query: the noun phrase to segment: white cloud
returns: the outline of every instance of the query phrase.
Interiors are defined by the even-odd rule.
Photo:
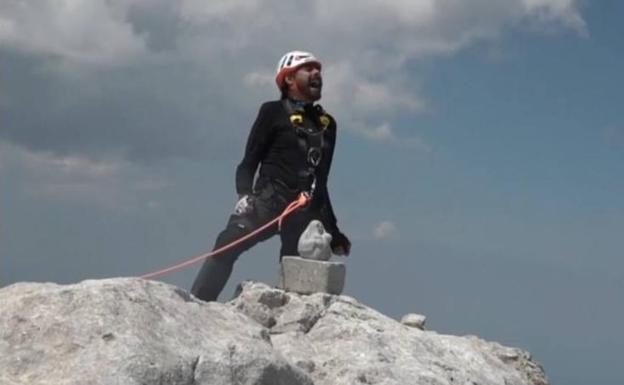
[[[404,82],[400,82],[389,79],[374,81],[369,80],[359,72],[357,67],[351,67],[350,63],[346,61],[335,65],[329,65],[325,70],[326,86],[324,92],[323,104],[329,111],[338,115],[340,126],[371,140],[395,144],[406,143],[424,143],[422,139],[414,140],[407,140],[396,135],[389,122],[395,117],[401,114],[420,112],[426,108],[426,103],[418,96],[405,87]],[[422,149],[421,145],[412,148]]]
[[[202,52],[229,54],[241,61],[261,65],[265,57],[278,58],[282,51],[302,45],[327,54],[328,62],[335,64],[347,61],[350,68],[358,68],[363,75],[380,74],[390,77],[408,61],[421,56],[450,53],[479,39],[495,37],[507,26],[532,18],[541,23],[558,23],[567,28],[584,31],[585,25],[575,0],[484,0],[477,2],[458,0],[347,0],[339,2],[320,0],[284,4],[276,0],[183,0],[173,3],[162,0],[41,0],[11,1],[0,4],[0,44],[48,55],[54,55],[86,63],[106,63],[146,53],[146,40],[155,28],[142,28],[140,20],[146,15],[185,26],[172,32],[177,34],[179,46]],[[226,56],[209,58],[221,63]],[[169,17],[155,16],[156,13],[168,13]],[[268,56],[253,55],[259,52],[269,52]]]
[[[337,117],[342,128],[370,139],[427,148],[426,142],[415,135],[404,137],[391,129],[396,119],[428,110],[428,102],[409,64],[423,58],[444,57],[482,41],[494,41],[510,27],[531,25],[572,30],[582,35],[588,32],[575,0],[390,0],[382,2],[375,0],[284,2],[276,0],[181,0],[177,2],[166,0],[11,0],[0,3],[0,51],[7,49],[37,56],[40,66],[53,61],[72,67],[56,66],[66,73],[76,73],[75,68],[120,68],[113,87],[104,76],[82,76],[63,97],[81,99],[83,89],[97,89],[102,99],[116,101],[123,95],[133,95],[126,108],[140,112],[115,111],[118,116],[150,116],[143,113],[147,99],[152,110],[172,109],[174,113],[162,112],[167,116],[187,116],[188,120],[179,130],[179,140],[163,140],[165,153],[188,155],[188,142],[198,143],[198,127],[215,127],[214,132],[222,135],[220,128],[232,123],[232,112],[241,110],[241,106],[278,95],[273,80],[275,63],[284,52],[293,49],[311,50],[323,60],[326,83],[322,104]],[[122,129],[134,142],[125,137],[108,143],[115,150],[142,146],[146,139],[141,128],[130,125]],[[166,136],[167,131],[156,122],[142,122]],[[70,108],[54,112],[54,117],[73,113]],[[43,103],[55,104],[55,99],[38,98]],[[70,130],[59,123],[59,130]],[[10,128],[15,132],[27,128]]]
[[[373,235],[375,239],[382,240],[387,240],[398,239],[399,235],[398,229],[394,222],[388,220],[384,220],[376,225],[373,230]]]
[[[275,78],[274,74],[266,72],[252,72],[248,74],[243,78],[243,83],[248,87],[260,87],[271,86],[275,83]]]
[[[326,66],[325,75],[328,79],[325,99],[328,103],[342,106],[346,105],[353,114],[370,116],[391,114],[401,110],[415,112],[423,109],[425,104],[418,96],[411,93],[409,89],[405,87],[404,82],[396,82],[391,74],[379,80],[368,79],[356,63],[344,61],[343,62]]]
[[[405,137],[399,137],[395,132],[391,125],[387,122],[385,122],[377,126],[364,126],[362,122],[351,122],[350,126],[356,128],[363,135],[367,138],[374,141],[389,143],[395,146],[420,151],[420,152],[429,153],[432,151],[432,146],[422,138],[416,135],[413,135]]]
[[[180,3],[180,12],[183,18],[190,21],[201,24],[211,21],[222,20],[226,20],[230,18],[236,18],[244,14],[249,16],[257,13],[262,5],[262,0],[212,0],[208,2],[204,0],[182,0]]]
[[[529,17],[537,18],[541,23],[547,25],[553,22],[561,24],[576,31],[583,36],[588,34],[587,26],[580,13],[576,4],[579,1],[571,0],[523,0],[525,6]]]
[[[150,176],[130,163],[120,160],[94,161],[89,159],[73,156],[60,157],[49,154],[29,151],[0,141],[0,172],[18,174],[21,187],[25,193],[35,197],[64,201],[80,202],[97,205],[104,208],[115,210],[124,210],[138,204],[138,198],[142,195],[150,196],[168,186],[162,179]],[[157,207],[156,201],[150,203],[150,207]]]
[[[134,58],[145,53],[146,49],[143,37],[134,33],[132,25],[127,21],[129,5],[119,1],[115,2],[80,0],[65,0],[9,1],[2,2],[0,6],[0,46],[7,46],[18,50],[87,65],[114,65],[128,62]]]

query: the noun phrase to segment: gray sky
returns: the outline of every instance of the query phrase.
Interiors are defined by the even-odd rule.
[[[621,115],[624,57],[621,41],[624,6],[618,1],[528,0],[298,1],[287,3],[270,0],[201,0],[0,1],[0,284],[24,281],[78,282],[84,279],[138,275],[209,250],[234,205],[234,169],[240,160],[248,131],[261,103],[279,96],[272,79],[280,55],[294,49],[313,51],[322,61],[325,84],[322,105],[339,120],[338,142],[329,188],[342,230],[354,241],[349,260],[346,293],[392,317],[415,311],[427,315],[429,328],[443,333],[472,334],[529,350],[544,366],[554,385],[621,385],[624,381],[616,363],[624,346],[622,297],[624,281],[621,236],[624,220],[622,164],[624,160],[624,123]],[[278,239],[260,245],[242,257],[221,299],[227,299],[242,278],[276,282]],[[163,281],[189,288],[198,266],[164,277]]]

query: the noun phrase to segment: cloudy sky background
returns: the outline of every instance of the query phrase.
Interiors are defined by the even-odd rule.
[[[0,5],[0,285],[21,281],[77,282],[83,279],[138,275],[209,250],[235,202],[233,170],[240,160],[248,131],[262,101],[278,97],[273,81],[276,60],[289,49],[311,50],[324,61],[325,87],[322,103],[339,121],[339,138],[329,187],[340,224],[355,244],[348,265],[346,293],[395,318],[412,311],[427,315],[429,328],[443,333],[472,334],[529,350],[543,364],[554,385],[621,385],[624,381],[619,366],[624,345],[623,325],[624,263],[621,243],[624,226],[624,120],[622,116],[624,5],[619,1],[529,0],[294,1],[256,0],[110,0],[1,0]],[[247,278],[276,282],[278,239],[260,245],[242,257],[222,298],[228,299],[236,283]],[[164,277],[165,281],[188,288],[196,272],[196,267]]]

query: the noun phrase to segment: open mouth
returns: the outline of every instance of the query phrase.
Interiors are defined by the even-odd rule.
[[[311,88],[315,88],[319,89],[322,88],[322,79],[318,78],[314,78],[309,81],[309,87]]]

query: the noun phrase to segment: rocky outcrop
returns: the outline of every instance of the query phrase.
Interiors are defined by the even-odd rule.
[[[271,288],[264,284],[247,282],[242,285],[239,296],[229,304],[248,315],[258,323],[268,328],[273,346],[293,363],[304,370],[314,381],[315,385],[342,385],[365,384],[402,385],[423,384],[429,385],[548,385],[546,378],[541,366],[533,361],[528,353],[521,350],[486,341],[473,336],[461,337],[440,334],[405,325],[370,308],[347,296],[335,296],[320,293],[304,296]]]
[[[233,308],[217,303],[205,303],[190,296],[186,291],[161,283],[136,279],[116,279],[97,281],[86,281],[76,285],[64,286],[52,284],[16,284],[0,290],[0,382],[3,385],[140,385],[200,385],[240,384],[275,385],[312,384],[311,379],[273,348],[267,330]]]
[[[447,385],[547,385],[543,369],[525,352],[473,337],[455,337],[411,327],[385,316],[349,297],[324,294],[301,295],[282,291],[260,283],[244,283],[237,298],[225,304],[201,302],[180,289],[163,283],[138,279],[111,279],[68,285],[21,283],[0,289],[0,384],[109,385],[159,384],[176,385],[352,385],[356,384]]]

